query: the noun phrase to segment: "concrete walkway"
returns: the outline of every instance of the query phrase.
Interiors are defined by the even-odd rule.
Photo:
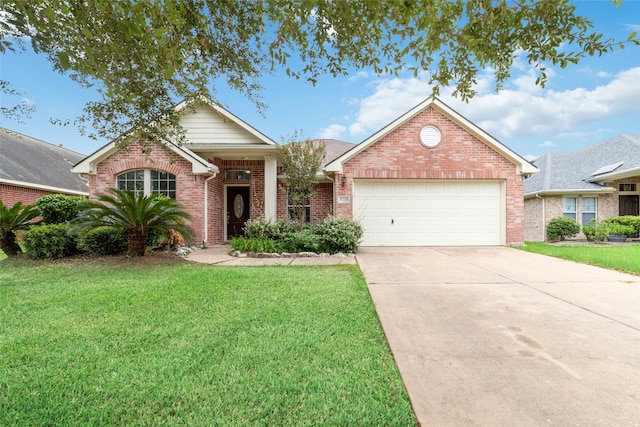
[[[357,256],[390,346],[409,394],[416,416],[423,426],[640,426],[640,277],[529,253],[506,247],[485,248],[361,248]]]
[[[347,264],[356,264],[356,260],[353,255],[322,257],[305,257],[283,258],[244,258],[234,257],[229,255],[230,247],[227,245],[221,245],[197,250],[187,255],[186,259],[195,262],[208,264],[232,266],[247,266],[270,265],[324,265]]]

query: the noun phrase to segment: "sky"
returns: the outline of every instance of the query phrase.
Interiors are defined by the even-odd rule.
[[[640,135],[640,46],[631,45],[599,57],[590,57],[566,68],[548,67],[549,79],[544,89],[534,85],[537,74],[521,57],[516,59],[510,79],[498,93],[490,74],[484,72],[479,76],[476,96],[467,103],[451,96],[452,88],[442,88],[439,98],[455,110],[516,152],[530,160],[550,151],[573,151],[622,134]],[[359,143],[427,98],[431,93],[427,75],[377,76],[366,70],[355,70],[347,76],[339,77],[323,76],[316,85],[287,77],[283,69],[262,78],[262,100],[268,107],[262,112],[242,95],[223,86],[217,87],[217,101],[231,112],[278,143],[299,130],[308,138],[333,139]],[[67,76],[54,71],[44,56],[28,52],[17,54],[5,54],[0,57],[0,79],[9,81],[37,111],[23,123],[1,118],[0,126],[85,154],[90,154],[109,141],[95,141],[83,136],[73,125],[63,126],[52,124],[50,119],[71,120],[80,115],[85,102],[97,98],[96,91],[82,88]],[[596,31],[623,41],[633,31],[640,32],[640,0],[625,0],[618,9],[607,0],[579,0],[574,2],[578,13],[586,16],[594,23]]]

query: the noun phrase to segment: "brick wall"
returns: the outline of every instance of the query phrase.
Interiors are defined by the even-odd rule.
[[[59,192],[51,192],[38,189],[24,187],[4,184],[0,184],[0,198],[6,207],[10,207],[18,202],[22,202],[24,205],[35,204],[38,198],[46,195],[59,194],[66,194]]]
[[[192,217],[191,225],[196,235],[194,243],[200,243],[204,238],[204,182],[207,177],[203,176],[193,175],[191,163],[171,151],[153,143],[153,149],[148,157],[142,152],[146,148],[141,144],[133,141],[130,145],[128,150],[120,150],[101,162],[97,168],[97,173],[89,177],[90,198],[95,198],[98,193],[103,193],[116,186],[116,175],[126,171],[136,169],[157,169],[166,171],[176,176],[176,201],[185,208]]]
[[[311,217],[311,223],[316,223],[321,221],[333,214],[333,183],[320,183],[315,187],[316,195],[311,201],[310,211]],[[278,219],[286,219],[288,216],[288,210],[287,195],[285,190],[279,183],[277,193],[277,209],[276,213]]]
[[[430,107],[416,115],[403,125],[382,138],[355,157],[344,164],[344,173],[347,178],[346,183],[336,185],[336,201],[338,196],[350,196],[350,203],[335,204],[335,213],[339,216],[351,216],[353,208],[353,179],[374,178],[392,179],[501,180],[506,182],[506,243],[518,244],[524,241],[524,222],[523,177],[516,174],[516,166],[434,108]],[[435,125],[442,133],[442,140],[436,147],[428,148],[421,144],[419,136],[421,129],[428,125]],[[335,182],[342,182],[339,174],[335,177]]]

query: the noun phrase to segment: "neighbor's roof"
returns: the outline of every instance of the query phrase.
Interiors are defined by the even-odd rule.
[[[548,153],[532,162],[541,172],[525,180],[524,187],[525,196],[549,194],[565,194],[579,192],[587,193],[612,192],[612,188],[604,186],[604,182],[640,175],[640,135],[628,135],[624,134],[573,152]]]
[[[85,155],[10,130],[0,128],[0,183],[69,194],[88,195],[87,181],[78,175],[71,172],[71,167],[85,157]]]
[[[327,164],[331,162],[356,146],[356,145],[352,143],[334,139],[322,139],[316,141],[323,141],[325,144],[325,157],[322,163],[322,168],[324,168]]]

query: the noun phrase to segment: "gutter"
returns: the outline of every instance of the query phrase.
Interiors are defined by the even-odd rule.
[[[48,186],[39,184],[32,183],[28,183],[0,178],[0,184],[4,184],[24,188],[29,188],[47,191],[58,193],[63,193],[72,195],[85,196],[89,196],[89,191],[85,192],[63,188],[57,187]]]

